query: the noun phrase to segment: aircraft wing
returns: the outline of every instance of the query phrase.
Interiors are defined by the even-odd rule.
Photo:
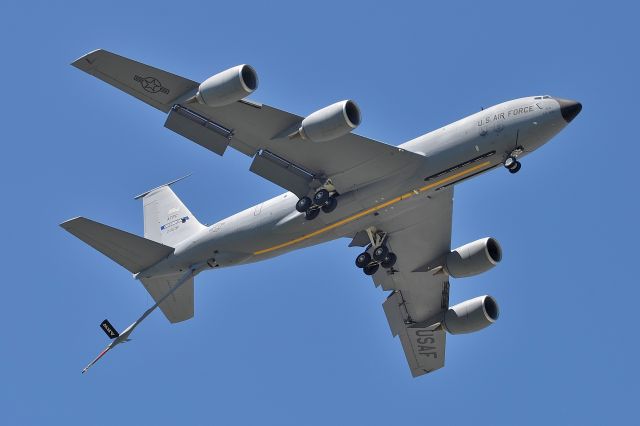
[[[450,250],[452,219],[453,187],[447,187],[438,191],[433,195],[416,200],[419,204],[412,210],[391,218],[376,225],[387,233],[387,245],[390,251],[397,255],[397,261],[391,272],[381,267],[373,276],[375,285],[392,292],[383,305],[393,336],[399,336],[413,376],[418,376],[444,367],[446,334],[440,325],[444,312],[449,308],[449,286],[448,277],[445,273],[415,272],[429,262],[435,261]]]
[[[301,197],[309,194],[328,178],[339,193],[344,193],[404,171],[416,168],[425,160],[421,155],[351,133],[333,140],[317,143],[300,139],[289,139],[288,135],[298,129],[303,117],[266,105],[247,100],[243,100],[221,107],[211,107],[186,101],[193,98],[198,88],[199,83],[103,50],[96,50],[74,61],[72,65],[114,86],[164,112],[169,113],[165,126],[221,156],[229,145],[254,159],[250,170]]]

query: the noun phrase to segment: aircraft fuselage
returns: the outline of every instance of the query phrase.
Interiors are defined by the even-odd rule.
[[[392,176],[339,196],[338,208],[329,214],[320,214],[315,220],[306,220],[305,215],[294,208],[298,198],[290,192],[278,196],[217,222],[179,244],[171,256],[139,274],[143,276],[152,276],[174,273],[196,263],[205,262],[212,268],[231,266],[264,260],[294,250],[349,236],[369,227],[376,227],[390,217],[402,213],[428,201],[434,192],[503,165],[508,156],[515,154],[519,159],[543,145],[567,125],[573,117],[565,108],[571,102],[543,95],[507,101],[481,111],[402,144],[398,147],[424,156],[424,162],[414,169],[404,169]]]

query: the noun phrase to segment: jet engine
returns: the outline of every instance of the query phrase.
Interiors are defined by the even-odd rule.
[[[443,327],[451,334],[460,334],[476,332],[494,323],[499,318],[499,310],[497,302],[490,295],[481,296],[465,301],[450,308],[445,314],[443,323]]]
[[[487,237],[464,245],[450,252],[446,257],[445,264],[445,268],[449,275],[455,278],[467,277],[479,274],[492,268],[499,263],[502,257],[502,250],[498,242],[493,238]]]
[[[223,71],[207,79],[201,83],[196,94],[196,99],[198,103],[212,107],[218,107],[230,104],[243,98],[255,91],[258,85],[258,77],[256,72],[251,66],[244,64]]]
[[[347,134],[357,127],[361,121],[360,111],[357,105],[352,100],[345,100],[333,104],[317,111],[306,117],[302,122],[298,132],[302,139],[309,140],[315,142],[322,142],[334,139]]]

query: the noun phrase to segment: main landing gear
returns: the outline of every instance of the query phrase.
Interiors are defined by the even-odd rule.
[[[313,220],[318,216],[321,210],[325,213],[330,213],[336,209],[338,203],[337,200],[337,193],[332,194],[326,189],[322,188],[315,193],[312,199],[308,197],[300,198],[296,204],[296,209],[298,212],[305,213],[305,218],[308,220]]]
[[[371,241],[371,243],[366,251],[358,255],[355,261],[355,265],[362,270],[367,275],[373,275],[379,270],[380,266],[385,269],[392,269],[397,260],[397,256],[394,253],[390,252],[386,244],[386,234],[369,230],[367,230]],[[369,249],[374,247],[371,255]]]

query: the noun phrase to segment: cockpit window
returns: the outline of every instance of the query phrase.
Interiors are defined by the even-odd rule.
[[[538,96],[534,97],[535,100],[539,100],[542,99],[542,96]]]
[[[551,99],[551,96],[547,95],[543,95],[545,96],[537,96],[533,98],[536,100],[547,99]]]

